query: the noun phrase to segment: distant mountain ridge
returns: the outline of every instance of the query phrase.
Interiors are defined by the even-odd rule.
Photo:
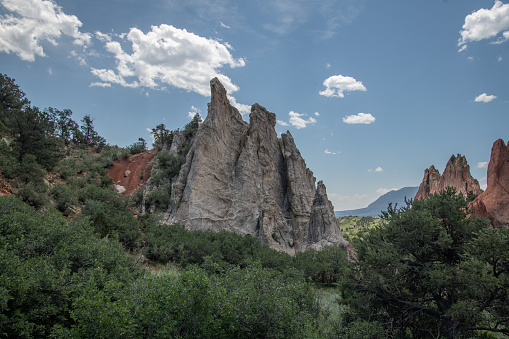
[[[387,193],[381,196],[376,200],[365,208],[350,210],[339,211],[335,211],[335,217],[352,216],[357,216],[364,217],[362,216],[378,217],[381,213],[381,211],[387,210],[389,203],[396,204],[399,206],[405,206],[405,196],[407,199],[413,199],[418,191],[418,187],[405,187],[398,190],[394,190]]]

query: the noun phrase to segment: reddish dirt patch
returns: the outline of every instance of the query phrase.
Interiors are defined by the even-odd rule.
[[[115,184],[123,186],[126,190],[123,194],[129,194],[139,187],[143,185],[150,177],[152,166],[152,161],[156,152],[155,150],[150,150],[142,153],[136,154],[126,158],[115,161],[108,171],[107,175],[113,179]],[[143,179],[141,177],[143,171]]]
[[[13,189],[11,185],[8,181],[8,180],[3,177],[2,173],[0,173],[0,196],[7,195],[12,195],[13,193]]]

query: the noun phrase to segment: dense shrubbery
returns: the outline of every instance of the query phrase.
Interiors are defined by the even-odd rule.
[[[197,247],[187,255],[187,269],[178,275],[140,275],[140,271],[114,238],[101,238],[94,231],[94,225],[84,217],[67,222],[57,214],[37,212],[15,198],[0,196],[0,334],[9,337],[116,337],[121,338],[193,337],[202,338],[300,338],[319,334],[320,328],[316,322],[321,313],[314,290],[299,271],[289,273],[261,267],[255,262],[241,270],[243,255],[260,246],[255,239],[223,232],[216,237],[210,232],[197,243],[203,245],[202,257],[192,257],[191,252],[198,254]],[[183,237],[196,235],[179,227],[173,229]],[[202,269],[192,265],[190,261],[201,262]],[[228,263],[223,267],[219,267],[219,262]]]
[[[73,315],[74,303],[81,298],[87,298],[87,287],[102,290],[112,281],[117,285],[126,284],[140,274],[117,241],[106,239],[100,240],[88,224],[78,222],[66,223],[58,214],[37,212],[15,198],[7,197],[0,197],[0,335],[8,337],[48,337],[60,328],[70,328],[74,322]]]
[[[179,264],[184,268],[190,265],[197,265],[213,273],[221,273],[235,267],[246,267],[256,265],[284,273],[288,273],[293,270],[298,270],[309,280],[314,282],[317,286],[332,287],[338,283],[342,276],[346,263],[346,253],[337,246],[326,247],[322,251],[310,250],[300,253],[293,257],[285,253],[274,250],[265,245],[261,245],[259,240],[248,235],[243,236],[230,232],[223,231],[219,232],[207,231],[188,231],[181,225],[164,225],[152,224],[147,229],[145,234],[147,243],[146,254],[149,259],[164,263],[171,262]]]

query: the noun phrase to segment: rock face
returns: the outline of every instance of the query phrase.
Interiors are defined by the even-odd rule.
[[[490,220],[493,227],[509,226],[509,142],[506,146],[503,140],[499,139],[493,144],[490,161],[488,166],[487,177],[487,186],[486,191],[480,194],[469,206],[475,216],[485,216]]]
[[[451,156],[442,175],[435,168],[433,165],[429,168],[425,170],[423,180],[419,187],[419,188],[414,200],[425,199],[430,195],[438,193],[444,190],[448,187],[454,187],[458,193],[462,193],[465,197],[468,192],[472,192],[476,195],[479,195],[482,191],[477,180],[472,177],[470,173],[470,169],[465,157],[459,154],[456,156]]]
[[[332,205],[327,196],[325,187],[321,181],[315,188],[315,178],[306,165],[290,133],[282,134],[282,147],[275,131],[276,116],[258,104],[252,106],[248,124],[243,119],[237,109],[230,105],[224,88],[217,78],[211,81],[211,102],[208,107],[208,116],[199,128],[172,190],[172,204],[166,214],[166,223],[178,222],[193,230],[226,230],[245,235],[250,234],[272,248],[292,254],[310,248],[319,249],[327,245],[339,245],[346,249],[349,245],[343,238],[335,217]]]

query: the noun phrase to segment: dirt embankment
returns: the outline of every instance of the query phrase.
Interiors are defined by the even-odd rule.
[[[125,192],[123,194],[129,194],[139,187],[143,185],[150,177],[152,166],[152,161],[156,153],[156,150],[149,150],[142,153],[136,154],[126,158],[115,161],[108,171],[107,176],[111,177],[114,181],[114,184],[119,185],[125,188]]]

